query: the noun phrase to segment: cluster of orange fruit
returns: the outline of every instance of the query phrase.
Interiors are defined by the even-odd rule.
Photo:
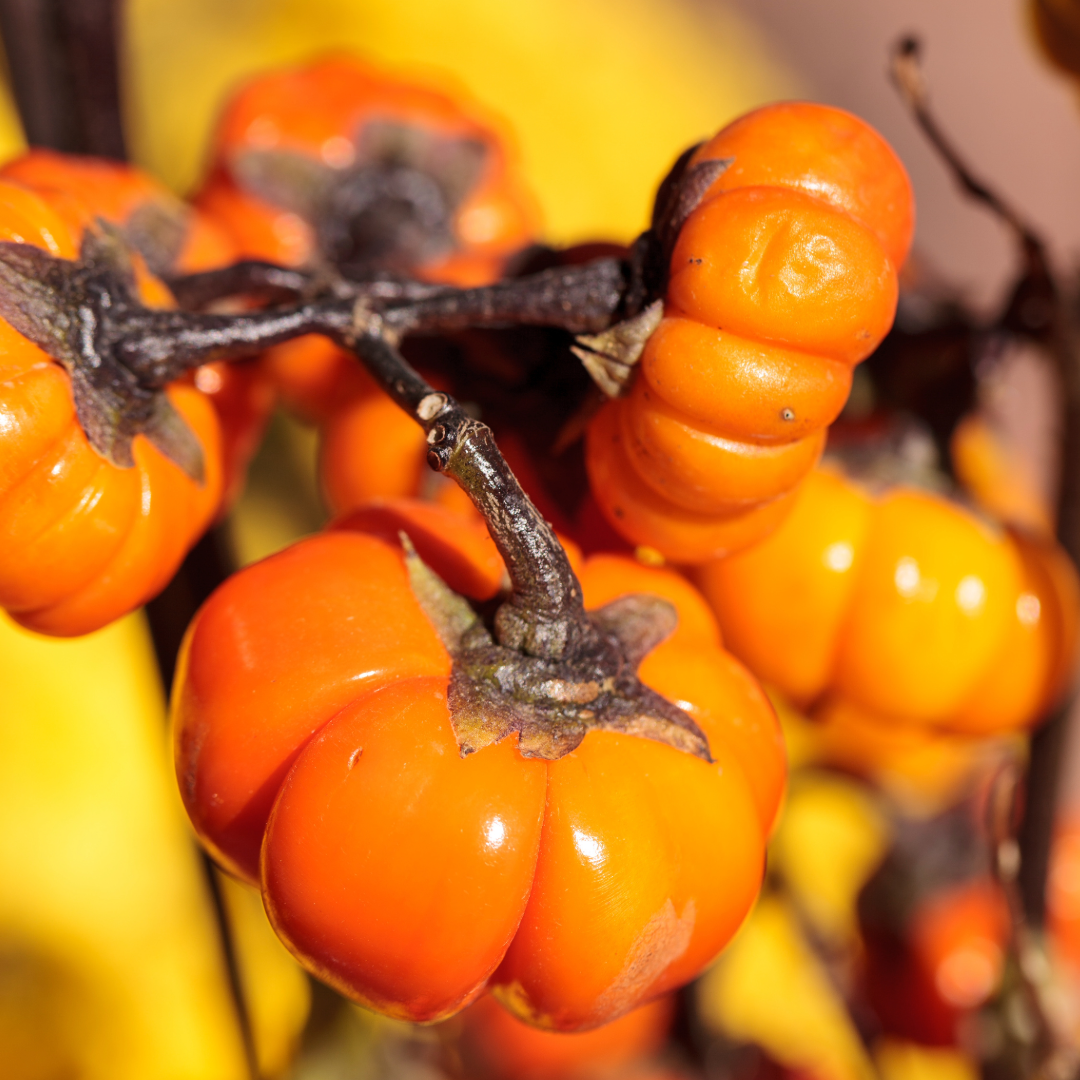
[[[516,1014],[537,1025],[569,1031],[599,1025],[692,978],[733,935],[759,889],[765,843],[784,787],[784,760],[775,716],[754,675],[831,725],[948,730],[979,736],[1030,728],[1062,694],[1073,672],[1079,609],[1075,570],[1050,538],[1011,530],[936,494],[905,488],[874,493],[818,463],[858,365],[890,330],[914,222],[910,184],[892,150],[867,124],[836,108],[788,103],[754,111],[700,146],[691,161],[729,161],[682,224],[667,265],[663,314],[624,393],[588,419],[584,458],[591,490],[558,522],[590,608],[638,591],[665,596],[679,613],[678,631],[643,658],[641,680],[690,714],[710,740],[711,764],[635,736],[600,732],[558,762],[523,759],[509,739],[461,761],[446,717],[451,661],[411,593],[401,533],[458,592],[482,603],[502,588],[503,566],[475,510],[451,488],[424,505],[425,437],[346,353],[322,337],[297,338],[250,362],[205,364],[167,392],[203,447],[205,474],[196,480],[140,436],[129,469],[98,456],[80,425],[67,371],[43,350],[0,320],[0,604],[26,627],[63,636],[104,626],[160,591],[200,533],[230,505],[275,400],[321,428],[321,485],[338,520],[331,530],[235,576],[205,605],[188,635],[174,701],[181,792],[200,837],[228,869],[262,888],[276,929],[309,968],[357,999],[399,1016],[428,1020],[453,1013],[489,987]],[[499,125],[476,106],[341,57],[253,81],[225,106],[202,190],[186,205],[135,167],[32,151],[0,172],[0,237],[70,260],[102,220],[125,238],[138,297],[149,307],[173,306],[168,279],[246,259],[471,287],[499,280],[537,237],[538,215]],[[553,502],[521,449],[523,478],[542,506]]]

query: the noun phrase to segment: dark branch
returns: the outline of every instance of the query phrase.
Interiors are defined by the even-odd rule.
[[[28,143],[62,151],[91,154],[123,160],[126,156],[120,96],[119,7],[117,0],[0,0],[0,25],[15,96]]]
[[[352,348],[387,393],[424,428],[428,438],[430,466],[453,477],[473,501],[489,525],[491,534],[504,560],[513,586],[511,597],[496,616],[496,629],[500,644],[540,657],[558,657],[577,645],[587,626],[580,586],[555,535],[520,487],[494,442],[489,427],[469,417],[455,400],[431,387],[385,339],[371,332],[354,337],[346,333],[338,336],[342,343]]]
[[[443,332],[476,327],[523,325],[558,327],[573,332],[593,332],[605,329],[611,324],[620,308],[626,286],[626,268],[620,260],[600,259],[582,266],[551,269],[526,277],[472,289],[442,291],[427,298],[400,304],[390,302],[382,313],[386,327],[396,333]]]
[[[194,367],[215,360],[243,358],[306,333],[341,333],[352,324],[353,302],[340,300],[311,303],[243,314],[218,314],[143,309],[129,314],[120,327],[114,347],[115,356],[144,386],[156,388],[164,386]]]
[[[1012,229],[1024,247],[1045,256],[1045,247],[1042,240],[1017,211],[988,184],[977,178],[940,127],[930,110],[926,82],[921,67],[922,45],[917,37],[909,36],[900,40],[894,49],[890,71],[894,82],[919,126],[952,172],[957,182],[970,197],[986,206]]]
[[[198,310],[224,299],[240,296],[256,297],[268,303],[285,303],[299,298],[308,300],[320,297],[364,297],[376,302],[410,302],[446,292],[448,287],[405,279],[377,278],[358,282],[256,260],[245,260],[223,268],[187,275],[170,277],[166,279],[175,298],[183,309]]]

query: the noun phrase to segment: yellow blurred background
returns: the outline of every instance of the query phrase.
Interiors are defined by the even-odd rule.
[[[755,104],[797,93],[797,82],[770,60],[761,41],[746,22],[723,6],[655,0],[452,0],[230,0],[130,0],[128,30],[131,141],[135,158],[182,192],[195,184],[212,122],[224,94],[244,76],[271,65],[288,64],[330,49],[348,48],[384,64],[451,75],[482,102],[508,119],[518,136],[527,176],[541,199],[551,242],[565,243],[602,236],[625,241],[646,225],[654,187],[680,151]]]

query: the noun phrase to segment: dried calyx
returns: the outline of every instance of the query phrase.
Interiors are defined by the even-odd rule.
[[[415,594],[453,659],[448,701],[454,732],[463,757],[516,732],[523,756],[556,760],[575,749],[590,729],[604,729],[652,739],[710,761],[707,738],[687,714],[641,683],[635,671],[642,658],[675,629],[677,615],[670,602],[648,595],[628,595],[586,615],[572,645],[558,658],[533,656],[499,642],[498,616],[494,634],[467,601],[455,593],[421,560],[403,533],[409,577]]]
[[[0,245],[0,316],[66,368],[71,378],[77,417],[93,449],[118,467],[132,466],[132,439],[140,433],[195,478],[203,478],[203,458],[200,444],[160,387],[147,386],[120,358],[117,348],[124,338],[126,317],[145,310],[135,295],[135,278],[127,247],[118,230],[101,222],[84,235],[78,260],[59,259],[30,244],[5,242]]]
[[[310,155],[284,150],[249,150],[237,155],[231,167],[241,187],[262,199],[294,212],[312,227],[316,244],[315,261],[333,268],[347,279],[361,280],[375,269],[408,273],[417,266],[448,255],[455,245],[453,226],[455,213],[486,167],[487,147],[478,139],[445,135],[416,125],[385,119],[368,121],[361,129],[354,145],[345,142],[345,154],[353,158],[337,168]]]

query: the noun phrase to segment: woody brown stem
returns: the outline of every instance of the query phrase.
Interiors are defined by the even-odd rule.
[[[598,331],[609,327],[619,311],[627,286],[627,269],[621,260],[604,258],[579,266],[554,268],[521,278],[472,289],[446,290],[428,298],[403,304],[388,304],[383,314],[386,326],[398,333],[444,332],[468,328],[519,325],[558,327],[575,333]]]
[[[182,376],[191,369],[214,360],[243,358],[307,333],[337,334],[348,329],[353,320],[353,302],[349,300],[328,300],[240,314],[224,314],[142,309],[130,313],[115,327],[113,352],[120,363],[147,388],[160,388]]]
[[[556,327],[577,333],[605,330],[623,309],[630,270],[621,259],[604,258],[580,265],[554,268],[516,279],[465,289],[407,280],[380,279],[355,283],[342,278],[322,279],[316,274],[259,261],[244,261],[221,269],[172,278],[168,284],[183,308],[200,309],[216,301],[240,295],[313,297],[323,292],[332,300],[364,302],[381,312],[385,327],[396,334],[449,332],[469,328],[523,325]]]
[[[406,279],[388,278],[375,278],[369,281],[354,282],[335,276],[328,276],[260,260],[243,260],[228,266],[186,275],[171,276],[166,279],[170,289],[181,308],[199,310],[221,300],[239,296],[253,296],[271,302],[285,303],[300,298],[310,300],[322,295],[341,297],[368,298],[375,302],[409,302],[447,291],[450,287]]]
[[[267,263],[246,262],[211,272],[174,279],[172,285],[184,306],[198,308],[229,296],[270,292],[301,294],[322,289],[327,295],[292,305],[237,314],[151,310],[130,304],[121,312],[111,300],[108,336],[118,359],[147,388],[160,388],[192,368],[212,360],[241,358],[305,333],[321,333],[334,338],[348,337],[357,321],[378,312],[383,330],[395,338],[408,333],[446,332],[465,328],[522,325],[559,327],[574,332],[605,330],[618,313],[625,289],[624,265],[616,259],[601,259],[585,265],[547,271],[516,280],[465,290],[410,281],[376,280],[356,284],[339,279],[321,283],[316,276]]]
[[[506,565],[513,589],[494,615],[494,638],[463,601],[414,565],[409,574],[424,605],[454,661],[448,696],[451,718],[462,754],[469,754],[516,731],[521,754],[555,759],[573,750],[591,728],[604,728],[661,741],[676,749],[711,761],[707,739],[689,715],[642,684],[635,673],[641,658],[672,630],[678,617],[668,603],[653,597],[631,595],[587,616],[579,583],[555,534],[525,494],[497,448],[489,428],[468,416],[451,397],[434,389],[413,370],[383,333],[377,315],[362,332],[342,334],[339,341],[354,351],[385,391],[426,430],[430,466],[454,478],[481,513]]]
[[[483,516],[506,565],[512,585],[511,595],[496,616],[495,627],[498,643],[533,656],[556,659],[573,650],[589,627],[584,611],[581,588],[558,539],[522,489],[500,453],[488,426],[468,416],[454,399],[430,386],[407,362],[390,342],[375,332],[354,336],[345,332],[338,339],[354,351],[389,396],[418,422],[427,434],[429,466],[452,477],[464,489]]]

